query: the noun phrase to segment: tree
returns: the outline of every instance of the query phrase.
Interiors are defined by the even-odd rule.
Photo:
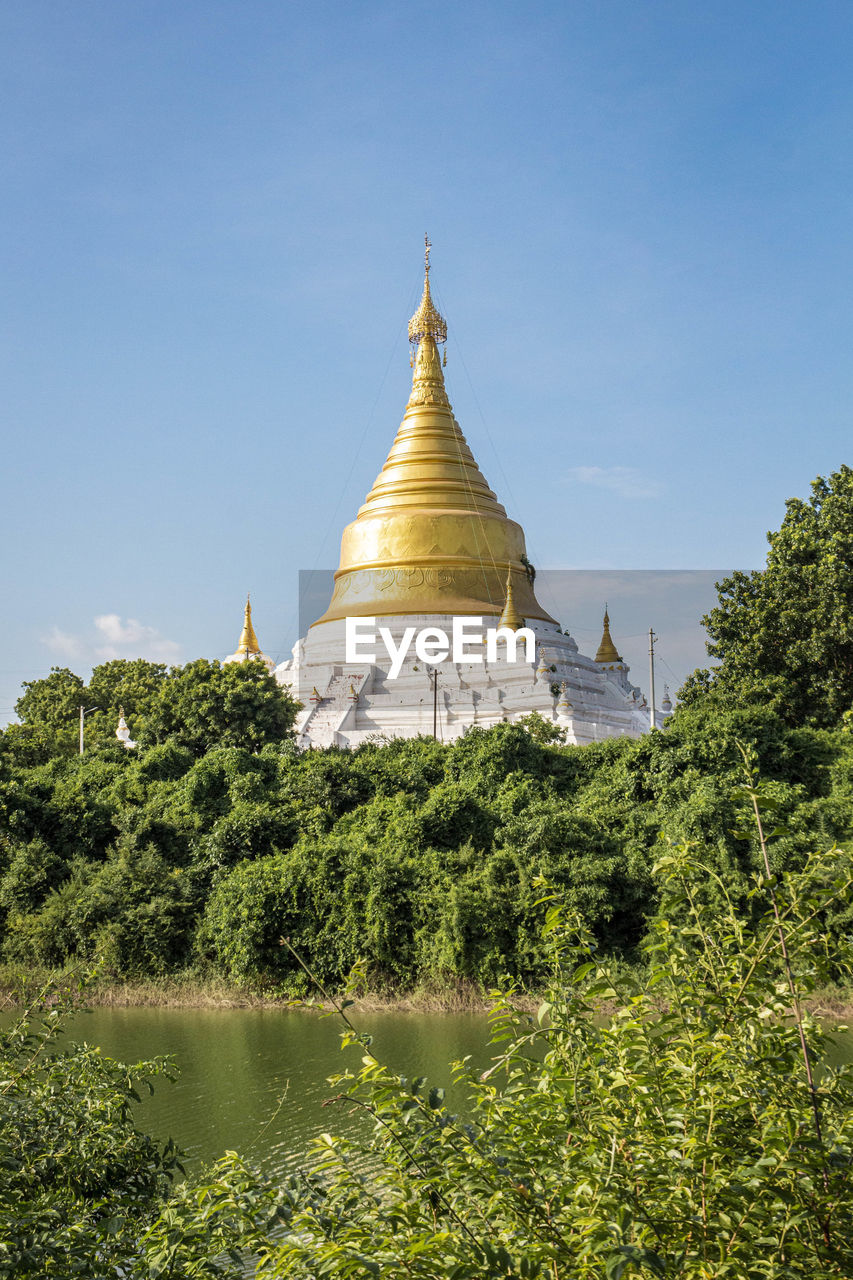
[[[839,471],[814,481],[809,502],[791,498],[780,530],[767,534],[770,547],[765,570],[735,573],[717,585],[719,604],[702,620],[709,634],[708,653],[721,663],[716,669],[695,671],[678,695],[683,702],[694,702],[711,694],[741,703],[748,701],[769,703],[788,724],[812,723],[824,727],[837,725],[853,702],[853,469],[843,465]]]
[[[48,677],[23,683],[24,693],[16,704],[16,712],[25,727],[32,730],[41,730],[42,740],[50,741],[53,754],[70,754],[77,746],[79,708],[86,698],[86,688],[83,680],[69,669],[53,667]],[[17,735],[17,745],[24,745],[30,741],[30,736]]]
[[[0,732],[0,760],[24,768],[41,765],[52,759],[59,753],[70,754],[73,750],[69,730],[58,736],[54,730],[38,724],[32,725],[12,723]]]
[[[94,745],[116,741],[115,734],[120,709],[123,709],[131,730],[131,736],[135,739],[154,710],[160,692],[168,677],[166,665],[139,659],[132,660],[116,659],[94,667],[87,689],[88,704],[99,708],[87,718],[86,729],[87,741]]]
[[[201,756],[212,747],[233,746],[254,752],[289,736],[299,706],[290,695],[258,661],[222,664],[201,659],[185,666],[172,669],[161,687],[157,701],[140,732],[142,742],[162,742],[170,738]]]
[[[68,669],[54,668],[48,678],[27,682],[15,709],[24,724],[0,737],[0,751],[22,765],[37,764],[54,755],[73,754],[78,744],[79,706],[94,708],[86,718],[86,748],[116,745],[115,732],[120,708],[124,709],[134,739],[143,744],[161,743],[169,739],[201,756],[213,746],[236,746],[254,752],[288,737],[299,706],[259,662],[221,664],[203,659],[169,670],[161,663],[118,659],[94,667],[89,685]]]
[[[67,1017],[76,1003],[76,992],[56,986],[42,990],[35,1002],[0,1035],[0,1278],[140,1276],[133,1264],[140,1236],[165,1207],[179,1162],[172,1141],[162,1145],[135,1129],[133,1103],[139,1100],[135,1085],[167,1073],[162,1060],[123,1066],[84,1044],[67,1047],[61,1035]]]
[[[456,1062],[457,1083],[468,1088],[462,1117],[447,1110],[443,1089],[393,1071],[337,1002],[345,1026],[343,1040],[361,1062],[333,1080],[334,1101],[374,1122],[372,1131],[345,1141],[325,1132],[315,1143],[314,1164],[279,1186],[266,1185],[231,1156],[196,1185],[185,1185],[143,1241],[146,1259],[156,1265],[182,1248],[183,1275],[197,1275],[216,1231],[219,1249],[242,1250],[259,1280],[377,1276],[439,1280],[517,1280],[553,1277],[596,1280],[659,1276],[680,1280],[833,1280],[853,1273],[853,1070],[849,1064],[814,1072],[831,1039],[818,1020],[803,1011],[802,997],[827,978],[826,959],[835,947],[818,922],[829,898],[851,903],[849,861],[836,850],[813,856],[801,872],[771,877],[764,833],[759,832],[764,870],[752,883],[757,919],[747,925],[724,899],[722,908],[703,901],[702,886],[714,873],[686,843],[664,849],[655,870],[662,904],[645,947],[649,970],[645,984],[601,958],[583,924],[551,903],[545,932],[554,962],[552,981],[535,1020],[517,1009],[512,990],[499,997],[492,1016],[495,1062],[484,1074]],[[772,802],[752,784],[739,792],[743,810],[757,816]]]
[[[563,743],[565,739],[565,731],[555,724],[547,720],[538,711],[534,711],[521,718],[519,722],[536,741],[543,744],[550,744]]]
[[[123,708],[135,734],[155,706],[160,689],[167,678],[167,666],[142,659],[130,660],[116,659],[95,667],[88,685],[77,675],[65,668],[53,668],[49,677],[24,683],[25,692],[15,706],[25,731],[10,734],[3,748],[23,763],[34,763],[53,755],[72,754],[78,747],[79,707],[93,708],[86,717],[85,740],[88,748],[114,743],[119,711]]]

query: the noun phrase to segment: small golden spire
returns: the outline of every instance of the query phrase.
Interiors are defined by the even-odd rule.
[[[260,654],[261,650],[252,623],[250,597],[247,595],[244,617],[244,623],[237,649],[237,653],[251,657]]]
[[[425,338],[430,338],[437,343],[445,343],[447,338],[447,324],[435,306],[431,297],[429,280],[430,266],[429,257],[432,246],[427,235],[425,235],[425,273],[423,295],[418,308],[409,322],[409,342],[414,347],[419,346]]]
[[[609,627],[609,615],[606,604],[603,622],[603,632],[601,641],[595,656],[595,661],[601,663],[621,663],[622,659],[618,653],[612,640]]]
[[[524,627],[526,621],[518,612],[514,603],[512,590],[511,569],[507,571],[506,588],[506,595],[505,604],[498,623],[498,627],[507,627],[513,630],[517,630]]]

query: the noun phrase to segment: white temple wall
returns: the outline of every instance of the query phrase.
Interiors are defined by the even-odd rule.
[[[648,713],[628,678],[628,669],[621,662],[606,670],[591,658],[579,653],[576,642],[553,623],[530,621],[536,637],[536,661],[526,662],[522,645],[516,662],[488,662],[482,645],[483,661],[438,662],[438,736],[447,742],[463,735],[470,727],[517,721],[534,710],[561,729],[567,742],[586,743],[614,736],[637,736],[648,730]],[[275,669],[278,682],[288,685],[303,706],[296,723],[297,741],[303,746],[354,746],[375,738],[431,735],[433,730],[432,665],[419,660],[412,644],[395,679],[391,678],[391,659],[380,638],[374,647],[376,662],[346,663],[344,619],[316,625],[294,647],[292,658]],[[451,636],[453,620],[450,616],[412,615],[376,618],[376,629],[386,627],[398,647],[407,629],[439,628]],[[497,624],[497,617],[483,617],[483,629]]]

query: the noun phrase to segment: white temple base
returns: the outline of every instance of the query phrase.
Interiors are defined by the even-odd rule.
[[[649,730],[649,712],[639,691],[628,680],[628,667],[622,663],[604,665],[579,653],[575,641],[552,622],[527,621],[536,636],[536,661],[507,662],[502,647],[497,662],[484,660],[454,663],[450,659],[438,664],[438,693],[435,714],[431,667],[416,657],[413,645],[396,679],[390,679],[391,662],[381,642],[375,646],[375,662],[346,663],[345,624],[343,620],[315,625],[293,648],[293,657],[276,668],[275,676],[303,705],[296,722],[297,743],[302,747],[355,747],[366,741],[433,734],[434,713],[437,738],[451,742],[472,727],[517,721],[535,711],[561,731],[565,742],[581,744],[617,736],[637,737]],[[376,618],[376,627],[387,626],[398,645],[405,628],[439,627],[451,635],[452,617],[414,616]],[[496,617],[483,619],[484,627],[498,625]]]

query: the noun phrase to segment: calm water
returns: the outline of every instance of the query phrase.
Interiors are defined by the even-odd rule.
[[[128,1063],[161,1055],[173,1055],[181,1071],[175,1084],[155,1079],[155,1096],[145,1099],[138,1116],[139,1127],[161,1138],[172,1137],[190,1158],[187,1168],[233,1150],[274,1172],[301,1164],[311,1139],[326,1130],[345,1135],[360,1123],[340,1105],[322,1106],[335,1091],[325,1078],[348,1067],[357,1070],[364,1050],[356,1047],[341,1051],[338,1020],[300,1009],[97,1009],[79,1016],[70,1028],[70,1038],[98,1045],[104,1053]],[[461,1106],[464,1090],[454,1095],[448,1063],[470,1054],[478,1067],[487,1065],[491,1057],[486,1016],[394,1013],[358,1015],[357,1028],[373,1035],[372,1051],[394,1070],[413,1077],[420,1075],[447,1089],[448,1104]]]
[[[181,1071],[176,1084],[157,1080],[153,1099],[146,1098],[139,1112],[139,1126],[160,1138],[172,1137],[188,1155],[187,1170],[232,1148],[272,1173],[300,1165],[312,1137],[326,1130],[345,1135],[360,1122],[339,1105],[322,1106],[334,1091],[325,1078],[349,1065],[354,1071],[359,1065],[362,1051],[356,1047],[341,1052],[338,1020],[299,1009],[99,1009],[80,1015],[70,1027],[70,1037],[100,1046],[104,1053],[127,1062],[163,1055],[174,1055]],[[421,1075],[446,1088],[449,1106],[461,1107],[465,1091],[453,1092],[449,1062],[470,1055],[478,1069],[488,1065],[492,1055],[485,1016],[400,1013],[358,1015],[358,1028],[374,1035],[373,1052],[393,1069],[409,1076]],[[853,1035],[845,1032],[839,1039],[833,1059],[853,1061]]]

